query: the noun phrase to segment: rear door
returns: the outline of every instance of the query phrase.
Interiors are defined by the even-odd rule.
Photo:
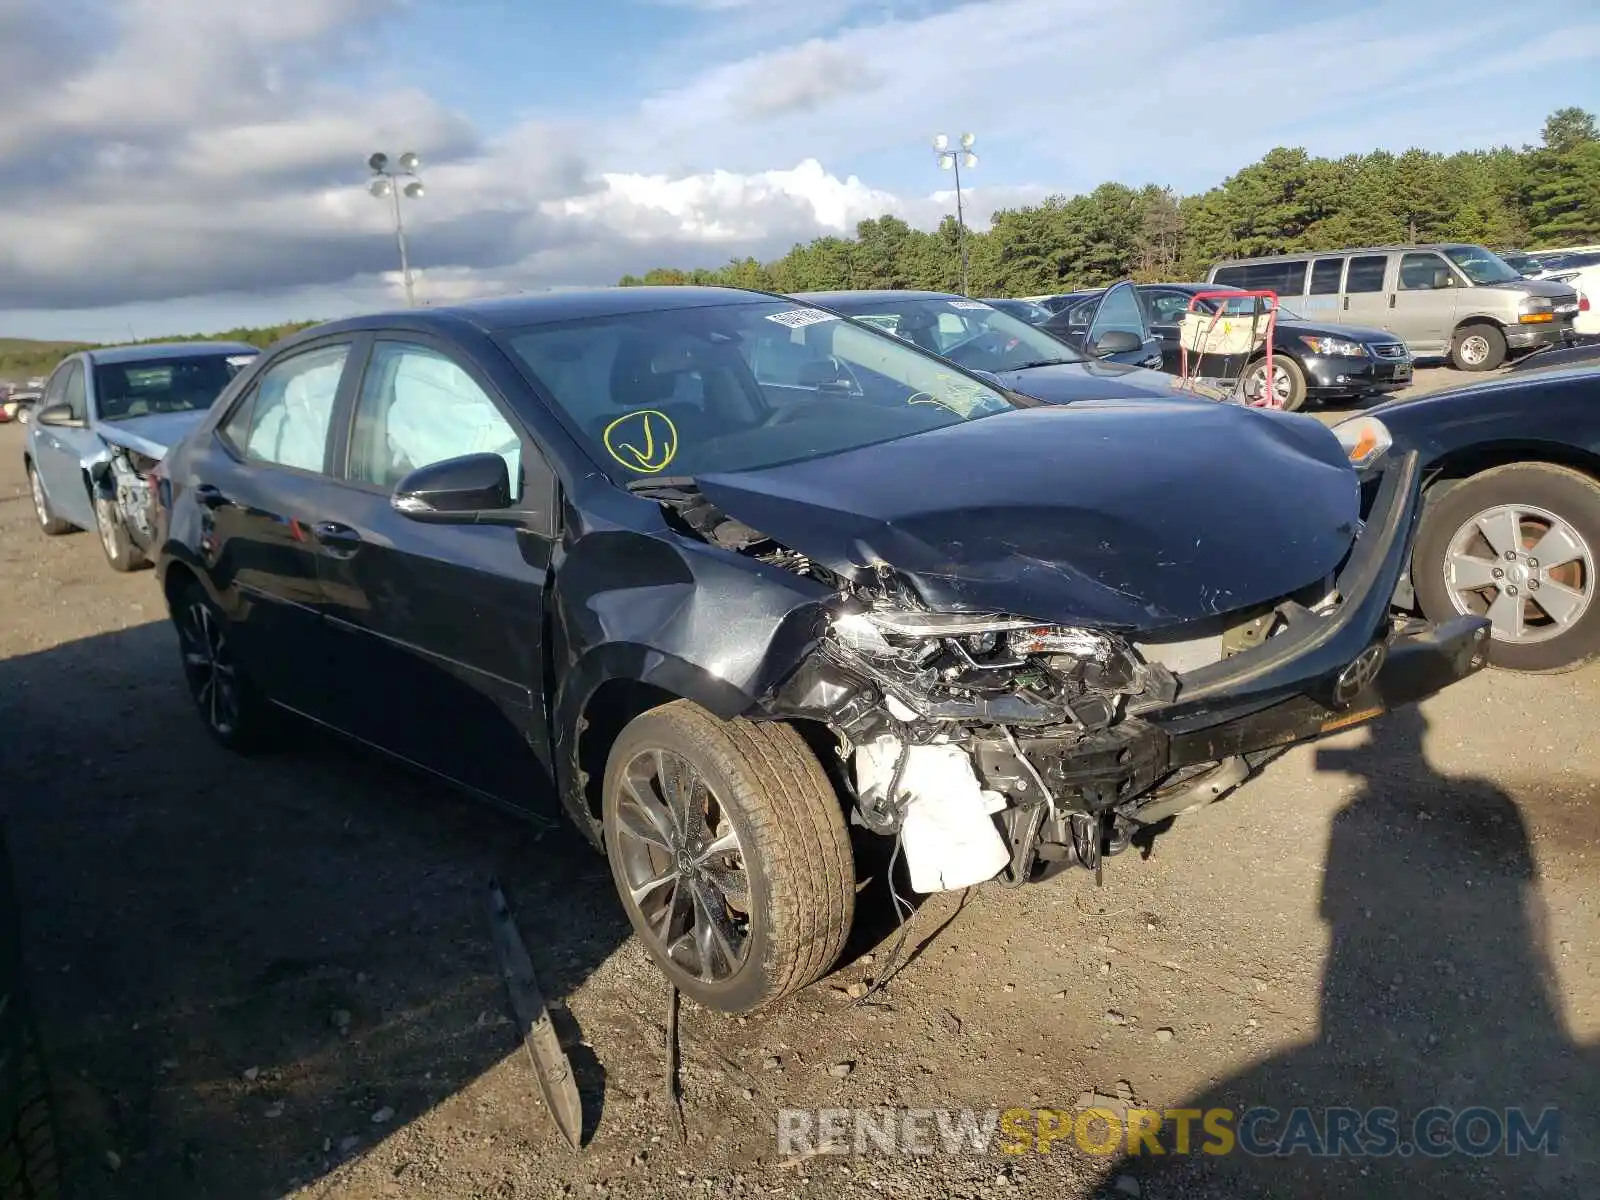
[[[1339,318],[1340,322],[1372,328],[1389,329],[1390,310],[1387,302],[1391,255],[1386,252],[1368,255],[1353,255],[1348,258]]]
[[[340,489],[329,474],[334,409],[360,338],[352,335],[293,348],[265,367],[220,423],[215,436],[194,450],[192,476],[197,481],[195,499],[203,511],[201,539],[213,579],[223,599],[242,665],[276,701],[338,727],[341,714],[333,690],[325,600],[316,563],[323,550],[311,531],[331,495]]]
[[[1387,328],[1406,342],[1413,355],[1438,354],[1448,349],[1453,333],[1459,281],[1443,256],[1431,251],[1411,251],[1401,254],[1393,290],[1387,295],[1390,312]]]
[[[501,386],[511,382],[450,344],[411,333],[378,336],[350,399],[339,485],[320,507],[312,532],[327,552],[318,559],[334,637],[333,661],[349,706],[349,729],[364,740],[497,799],[530,809],[548,802],[539,765],[551,759],[544,707],[544,597],[554,543],[556,490],[553,473],[505,399]],[[520,519],[516,525],[418,523],[391,507],[392,490],[410,470],[448,459],[486,451],[506,458]]]

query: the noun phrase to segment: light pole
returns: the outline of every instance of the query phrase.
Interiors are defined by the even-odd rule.
[[[978,159],[971,149],[975,142],[975,135],[969,132],[961,134],[958,140],[959,149],[951,150],[949,138],[942,133],[934,137],[933,144],[940,168],[954,171],[957,206],[959,251],[961,263],[961,290],[963,295],[969,295],[968,256],[960,171],[963,165],[970,169],[977,167]]]
[[[376,198],[391,198],[404,287],[408,306],[415,306],[414,285],[409,263],[406,238],[400,201],[402,194],[408,199],[419,199],[424,193],[423,183],[417,173],[420,166],[420,157],[414,152],[407,151],[400,156],[395,167],[390,169],[388,156],[381,152],[372,154],[367,162],[374,176],[369,183],[369,190]]]

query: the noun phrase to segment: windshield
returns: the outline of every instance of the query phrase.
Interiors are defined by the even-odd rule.
[[[1263,302],[1261,298],[1242,296],[1239,300],[1224,300],[1224,315],[1252,315]],[[1280,319],[1297,320],[1304,319],[1279,301],[1276,308]],[[1204,312],[1213,314],[1216,310],[1216,301],[1206,299],[1197,301],[1195,307]],[[1260,310],[1263,316],[1267,311],[1264,305]]]
[[[1083,357],[1053,335],[982,302],[955,298],[902,300],[882,299],[851,307],[850,316],[873,324],[921,348],[970,369],[1003,372],[1033,366],[1083,362]]]
[[[256,356],[251,354],[210,354],[98,364],[94,368],[94,386],[99,419],[113,421],[154,414],[206,410],[232,378]]]
[[[510,333],[505,342],[557,406],[558,415],[613,479],[623,482],[755,468],[835,453],[991,415],[1017,407],[1005,393],[886,337],[813,307],[775,301],[653,311],[559,323]]]
[[[1492,252],[1479,246],[1442,246],[1443,253],[1475,284],[1482,285],[1514,282],[1523,279],[1521,274]]]

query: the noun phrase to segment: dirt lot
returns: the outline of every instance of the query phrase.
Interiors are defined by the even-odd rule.
[[[894,932],[882,891],[866,888],[852,961],[795,1000],[747,1021],[684,1010],[687,1147],[675,1144],[662,1107],[664,984],[627,935],[602,862],[564,827],[521,824],[316,735],[268,760],[238,761],[209,743],[181,688],[174,645],[151,574],[113,575],[92,536],[41,537],[20,473],[21,427],[0,426],[0,772],[24,913],[26,954],[53,1069],[71,1198],[702,1196],[1073,1197],[1096,1195],[1595,1195],[1600,1182],[1592,1124],[1600,1114],[1600,753],[1595,752],[1600,670],[1536,679],[1489,673],[1375,727],[1293,752],[1237,794],[1108,865],[1101,890],[1082,872],[1018,893],[992,887],[929,899],[913,920],[915,958],[877,1006],[853,1007],[842,990],[881,966]],[[774,1130],[778,1108],[1074,1106],[1084,1091],[1119,1091],[1153,1107],[1392,1105],[1406,1118],[1430,1104],[1563,1110],[1558,1155],[1344,1160],[1172,1157],[1113,1164],[1057,1142],[1052,1154],[780,1159]],[[482,886],[499,873],[573,1052],[593,1134],[581,1155],[560,1143],[513,1037],[484,918]]]

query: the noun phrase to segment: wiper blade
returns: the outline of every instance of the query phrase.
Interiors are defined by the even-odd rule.
[[[660,492],[694,493],[699,491],[698,485],[693,477],[681,476],[679,477],[654,477],[630,481],[625,486],[630,493],[645,494]]]
[[[1071,365],[1080,360],[1055,358],[1053,359],[1043,359],[1027,361],[1004,369],[1009,370],[1021,370],[1056,365]]]

